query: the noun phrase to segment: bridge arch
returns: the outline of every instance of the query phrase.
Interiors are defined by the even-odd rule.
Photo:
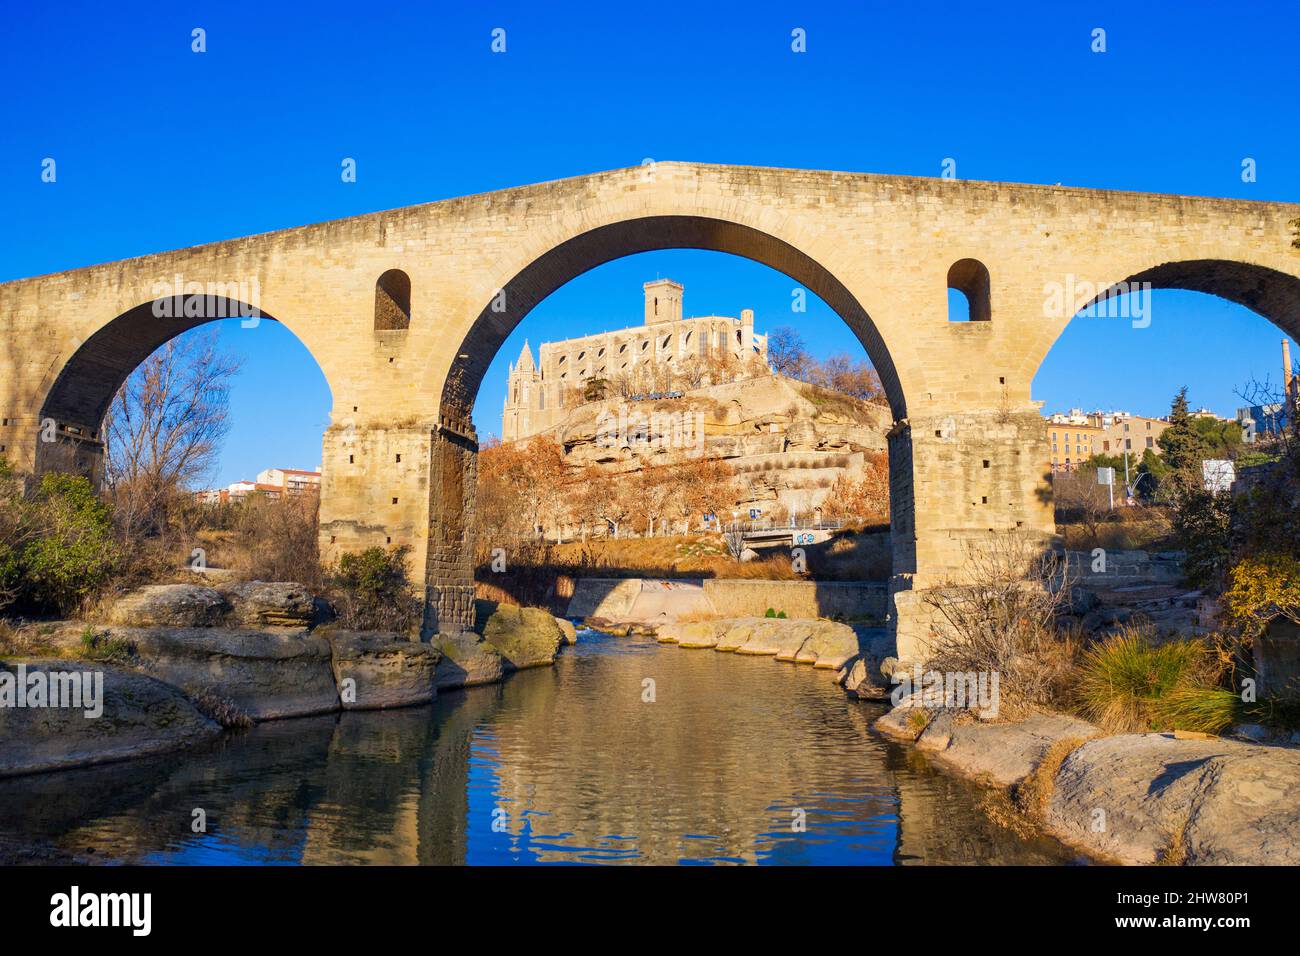
[[[160,347],[184,333],[215,321],[235,319],[250,328],[263,321],[280,322],[253,304],[229,296],[194,293],[152,299],[127,309],[101,325],[65,359],[54,367],[42,388],[43,397],[39,413],[40,431],[34,458],[34,472],[59,471],[84,475],[97,483],[102,476],[105,443],[101,428],[115,396],[132,372]],[[325,371],[313,354],[318,367]]]
[[[1139,264],[1132,263],[1109,270],[1112,277],[1098,283],[1095,292],[1083,295],[1066,309],[1062,321],[1035,357],[1031,380],[1043,363],[1052,347],[1072,321],[1091,308],[1102,308],[1108,301],[1149,285],[1151,290],[1185,290],[1212,295],[1245,307],[1265,318],[1295,339],[1300,339],[1300,276],[1248,261],[1220,258],[1190,258]]]
[[[861,301],[834,272],[811,254],[771,232],[730,219],[690,214],[634,216],[583,231],[546,249],[505,280],[486,302],[460,344],[442,392],[441,407],[445,415],[468,417],[486,370],[506,338],[538,303],[569,281],[605,263],[639,253],[671,249],[696,249],[728,253],[758,262],[784,274],[816,294],[853,330],[877,370],[895,418],[907,417],[907,399],[900,375],[887,341]]]
[[[895,420],[907,416],[907,397],[890,349],[862,302],[832,270],[810,254],[770,232],[732,220],[692,214],[636,216],[592,228],[550,246],[506,279],[483,307],[458,346],[440,398],[438,434],[432,456],[429,543],[426,567],[426,633],[471,626],[473,619],[474,502],[477,480],[477,441],[469,420],[483,377],[505,340],[536,305],[569,281],[605,263],[638,253],[671,249],[698,249],[732,254],[757,262],[784,274],[820,297],[855,333],[877,371]],[[891,476],[891,500],[910,512],[911,475]],[[907,441],[906,435],[891,435],[891,443]]]

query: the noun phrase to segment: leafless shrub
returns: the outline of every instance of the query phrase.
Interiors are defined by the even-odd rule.
[[[318,548],[318,522],[319,500],[313,492],[276,499],[255,496],[240,504],[235,520],[230,567],[245,578],[269,581],[292,581],[313,589],[321,587],[323,577]]]
[[[1067,571],[1058,553],[1037,547],[1020,535],[1002,534],[968,546],[963,578],[947,581],[927,594],[925,601],[935,612],[927,666],[942,672],[997,672],[1005,702],[1014,705],[1045,705],[1062,695],[1075,655],[1075,642],[1058,634],[1055,621],[1070,592]]]

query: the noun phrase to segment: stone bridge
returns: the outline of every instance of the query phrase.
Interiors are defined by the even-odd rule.
[[[969,541],[1004,532],[1046,537],[1054,533],[1044,429],[1029,388],[1035,372],[1073,314],[1095,302],[1103,310],[1132,282],[1211,293],[1246,306],[1300,338],[1300,250],[1291,245],[1298,205],[983,182],[664,162],[333,221],[0,284],[0,453],[27,473],[58,469],[96,475],[102,463],[102,419],[116,389],[135,366],[167,339],[214,318],[243,314],[284,323],[311,350],[332,389],[334,407],[324,443],[320,536],[324,558],[372,545],[410,545],[415,577],[427,591],[425,634],[467,628],[473,619],[471,565],[477,441],[469,417],[483,374],[504,340],[537,303],[573,277],[620,256],[672,247],[716,250],[760,261],[820,296],[853,329],[881,376],[895,421],[890,437],[893,542],[892,617],[901,656],[909,656],[924,633],[924,591],[959,574]],[[947,289],[966,293],[972,321],[950,322]]]

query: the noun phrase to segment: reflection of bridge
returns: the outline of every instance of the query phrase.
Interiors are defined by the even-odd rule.
[[[1296,204],[844,173],[666,162],[382,212],[0,284],[0,452],[22,472],[101,472],[103,415],[130,371],[168,339],[223,315],[281,321],[301,339],[320,365],[335,402],[322,453],[320,544],[324,561],[371,546],[409,546],[412,576],[426,589],[425,635],[473,626],[473,548],[477,439],[469,419],[484,374],[506,338],[541,300],[585,271],[627,255],[672,248],[707,249],[745,257],[782,272],[833,309],[856,334],[879,374],[895,422],[889,434],[892,565],[890,621],[903,659],[915,655],[929,630],[925,592],[963,573],[971,544],[1011,533],[1039,543],[1055,534],[1046,435],[1030,384],[1050,348],[1076,314],[1105,307],[1130,289],[1177,288],[1218,295],[1252,309],[1300,338],[1300,258],[1289,223],[1300,217]],[[967,297],[970,321],[948,321],[948,290]]]

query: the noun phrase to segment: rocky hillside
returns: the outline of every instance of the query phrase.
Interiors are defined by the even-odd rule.
[[[566,464],[576,469],[595,464],[611,472],[632,472],[693,457],[718,458],[732,466],[746,495],[736,505],[760,508],[765,516],[784,516],[790,507],[805,515],[824,501],[838,478],[861,479],[870,465],[879,467],[892,417],[887,406],[860,401],[844,394],[775,375],[765,376],[687,391],[676,397],[636,401],[613,398],[583,404],[573,409],[558,426],[546,433],[562,445]]]

